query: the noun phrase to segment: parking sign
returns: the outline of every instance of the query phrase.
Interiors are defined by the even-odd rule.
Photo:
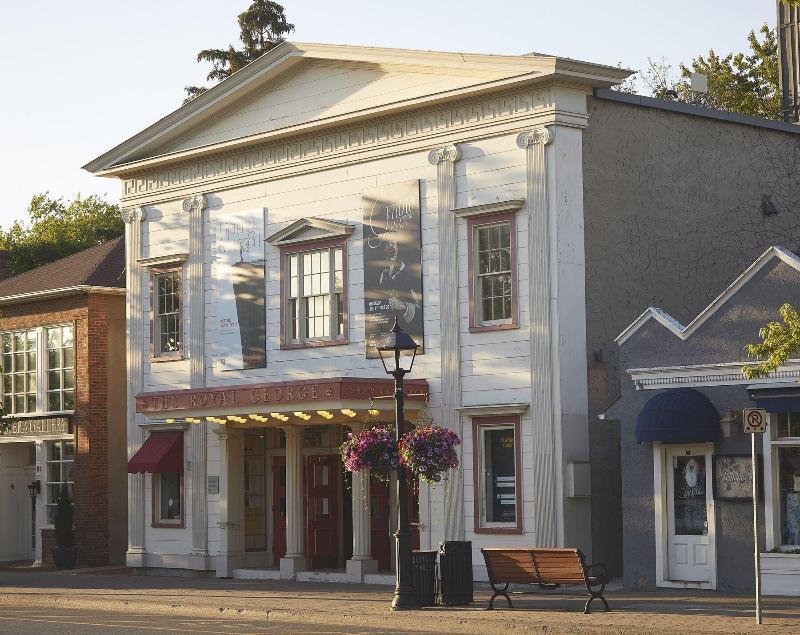
[[[743,409],[743,424],[745,433],[766,433],[767,424],[766,411],[762,409]]]

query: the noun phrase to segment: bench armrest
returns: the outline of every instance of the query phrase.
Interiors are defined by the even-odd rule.
[[[602,584],[606,584],[609,580],[607,567],[602,563],[597,563],[586,566],[586,575],[589,577],[596,577],[598,582]]]

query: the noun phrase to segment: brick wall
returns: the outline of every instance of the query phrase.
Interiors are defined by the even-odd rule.
[[[78,549],[77,566],[97,566],[120,561],[125,554],[109,552],[109,473],[125,469],[125,464],[110,466],[108,456],[109,433],[125,434],[125,421],[110,421],[106,404],[109,380],[108,373],[108,309],[124,302],[124,297],[101,294],[80,295],[4,307],[0,319],[0,330],[28,328],[64,323],[74,323],[75,329],[76,386],[75,411],[72,420],[76,449],[74,469],[75,538]],[[44,563],[52,560],[51,550],[53,538],[53,530],[42,530]],[[123,372],[115,381],[125,384],[125,377]]]

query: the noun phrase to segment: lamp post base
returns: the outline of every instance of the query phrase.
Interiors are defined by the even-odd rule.
[[[400,590],[396,589],[391,607],[391,611],[415,609],[418,608],[418,604],[416,596],[413,590],[407,589]]]

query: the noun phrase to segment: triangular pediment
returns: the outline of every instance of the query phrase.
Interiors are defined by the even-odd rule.
[[[591,86],[607,86],[623,80],[630,72],[621,69],[542,55],[503,56],[295,43],[285,42],[254,62],[154,124],[84,166],[90,172],[102,175],[128,174],[157,163],[164,164],[231,150],[247,145],[358,121],[486,92],[550,78],[569,77]]]
[[[286,246],[309,242],[342,238],[350,235],[354,230],[356,226],[337,221],[311,217],[297,220],[281,230],[273,234],[266,239],[267,243],[276,246]]]

